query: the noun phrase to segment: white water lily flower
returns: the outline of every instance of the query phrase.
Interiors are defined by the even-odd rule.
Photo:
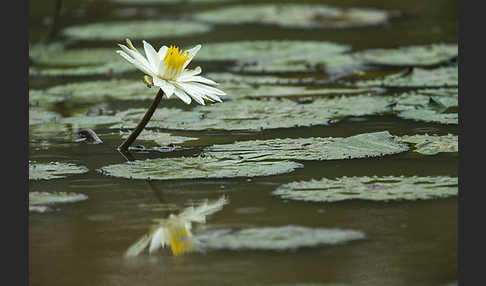
[[[214,102],[222,102],[219,96],[226,95],[225,92],[209,85],[218,85],[217,83],[209,79],[200,76],[201,68],[197,67],[192,70],[186,68],[201,47],[200,44],[184,52],[177,47],[173,46],[162,46],[158,52],[148,42],[143,41],[145,57],[134,47],[129,39],[127,39],[127,46],[120,44],[121,49],[116,52],[151,78],[150,83],[161,88],[165,95],[169,98],[174,94],[187,104],[191,104],[191,97],[200,104],[205,106],[205,101]]]
[[[206,216],[210,215],[222,209],[224,205],[230,201],[224,196],[215,201],[210,203],[207,201],[197,207],[192,206],[185,209],[178,215],[171,214],[167,219],[157,219],[158,224],[150,229],[148,233],[141,238],[126,251],[125,256],[129,257],[136,256],[142,252],[149,245],[149,253],[152,253],[160,248],[170,246],[173,254],[176,256],[189,252],[193,250],[193,243],[191,230],[193,222],[202,223],[206,223]]]

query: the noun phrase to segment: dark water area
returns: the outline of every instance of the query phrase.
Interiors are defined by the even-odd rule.
[[[280,185],[296,181],[347,176],[458,176],[458,153],[446,153],[430,156],[409,152],[378,158],[322,161],[299,161],[305,166],[287,174],[250,178],[174,180],[158,181],[134,180],[105,176],[96,170],[102,167],[127,161],[115,148],[122,142],[121,136],[106,128],[96,130],[105,143],[97,145],[81,144],[61,136],[52,140],[47,148],[40,147],[30,133],[29,161],[66,161],[87,167],[89,172],[53,180],[29,181],[29,192],[70,192],[86,194],[89,199],[77,203],[56,205],[56,211],[41,213],[29,212],[29,285],[425,285],[447,285],[458,280],[458,232],[457,197],[433,200],[386,202],[357,200],[329,203],[305,202],[285,200],[271,194]],[[295,251],[221,250],[175,256],[165,249],[149,256],[146,252],[130,260],[123,257],[125,250],[148,230],[153,219],[167,216],[174,211],[160,210],[160,206],[173,205],[180,211],[190,202],[208,198],[215,199],[225,193],[231,202],[210,218],[200,229],[260,227],[295,225],[317,228],[338,228],[361,230],[367,238],[339,245],[302,248]],[[215,25],[210,32],[176,39],[175,43],[184,46],[228,41],[281,39],[327,41],[350,45],[353,51],[376,48],[396,48],[401,46],[437,43],[458,43],[457,1],[387,1],[379,0],[361,1],[341,0],[337,1],[306,1],[306,3],[322,3],[343,8],[366,7],[400,11],[400,15],[384,25],[356,28],[334,29],[330,28],[302,29],[272,27],[253,24],[235,25]],[[199,140],[183,142],[185,149],[173,152],[133,152],[134,159],[192,156],[206,146],[258,139],[325,137],[346,137],[363,133],[387,130],[394,135],[435,134],[439,135],[458,134],[458,126],[405,120],[394,115],[347,118],[335,124],[253,131],[173,131],[171,135],[195,137]],[[125,5],[104,1],[83,1],[65,0],[61,16],[61,28],[85,23],[152,19],[174,19],[203,9],[208,10],[233,4],[227,3],[146,5]],[[29,1],[29,42],[34,45],[47,35],[56,1]],[[100,77],[75,77],[69,78],[31,77],[28,84],[30,89],[42,89],[62,84],[104,78]],[[124,39],[117,41],[67,41],[67,48],[117,47]],[[148,106],[150,101],[113,101],[106,102],[108,110]],[[77,106],[56,106],[57,111],[66,116],[87,108],[81,104]],[[209,64],[203,67],[203,73],[223,71],[227,67]],[[187,106],[181,101],[169,101],[166,106],[190,110],[195,104]],[[140,72],[121,74],[117,78],[141,79]],[[160,39],[150,42],[156,47],[173,42]],[[292,3],[288,1],[250,1],[256,3]]]

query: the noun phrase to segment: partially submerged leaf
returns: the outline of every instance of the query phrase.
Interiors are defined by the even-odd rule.
[[[235,231],[227,230],[223,230],[215,231],[199,234],[195,237],[199,250],[218,250],[222,249],[233,250],[252,250],[283,251],[296,250],[300,248],[342,244],[356,240],[363,239],[367,236],[361,231],[340,229],[312,228],[299,226],[287,225],[289,226],[273,227],[249,228]]]
[[[123,21],[117,22],[95,23],[68,27],[63,30],[62,34],[71,38],[86,40],[110,40],[119,41],[126,38],[135,39],[153,39],[175,37],[179,37],[208,32],[211,28],[209,25],[201,23],[194,23],[189,21],[167,20],[144,20],[142,21]]]
[[[192,179],[215,178],[249,177],[274,175],[288,173],[293,171],[297,168],[303,167],[303,165],[298,163],[288,161],[262,162],[246,162],[242,160],[230,159],[219,159],[208,157],[180,157],[176,158],[170,158],[139,160],[122,163],[103,167],[99,170],[102,174],[117,177],[133,179],[168,180],[175,179]]]
[[[366,26],[378,25],[386,23],[391,16],[390,12],[376,9],[355,8],[345,9],[324,5],[286,4],[287,5],[273,4],[265,4],[261,5],[241,5],[226,7],[214,10],[203,11],[195,15],[196,19],[212,23],[234,24],[249,23],[256,23],[296,28],[317,28],[321,27],[338,28],[344,28]]]
[[[458,69],[457,65],[452,67],[443,67],[432,69],[413,68],[411,72],[395,74],[390,75],[380,79],[356,82],[358,86],[368,86],[391,87],[458,87]]]
[[[29,192],[29,211],[34,212],[44,212],[50,210],[49,206],[53,204],[64,203],[68,203],[82,201],[88,199],[87,195],[75,193],[57,192]]]
[[[431,44],[433,45],[415,46],[410,46],[393,49],[380,49],[366,50],[354,53],[354,56],[365,63],[388,66],[421,66],[423,67],[436,65],[450,60],[458,55],[458,44]]]
[[[29,161],[29,180],[40,180],[42,179],[46,180],[51,179],[63,178],[69,175],[85,173],[89,171],[86,167],[69,163],[54,162],[46,163],[40,163]]]
[[[458,152],[458,136],[450,134],[442,136],[432,135],[428,135],[427,134],[423,135],[403,136],[399,138],[402,142],[414,144],[414,151],[424,155],[435,155],[439,153],[446,152]]]
[[[292,160],[333,160],[376,157],[400,153],[409,150],[408,146],[401,142],[387,131],[367,133],[344,138],[295,138],[260,140],[243,141],[230,144],[214,145],[205,149],[205,154],[212,157],[219,158],[238,158],[247,161],[277,160],[281,159]]]
[[[373,177],[344,177],[333,179],[322,178],[321,180],[317,180],[294,182],[282,185],[272,192],[273,195],[279,196],[284,199],[317,202],[333,202],[356,199],[378,201],[415,200],[435,199],[448,197],[457,195],[458,191],[458,177],[403,177],[387,176],[379,177],[375,176]]]

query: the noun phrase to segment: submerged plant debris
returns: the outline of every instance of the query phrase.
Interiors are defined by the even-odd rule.
[[[307,104],[301,104],[288,99],[276,99],[256,100],[244,99],[224,102],[224,104],[215,104],[207,106],[198,106],[189,112],[176,109],[160,108],[156,111],[147,126],[152,127],[177,130],[209,130],[213,129],[228,130],[254,130],[258,131],[275,128],[286,128],[302,126],[325,125],[350,116],[360,116],[386,113],[391,111],[390,105],[393,101],[393,97],[365,95],[361,96],[347,96],[328,98],[318,98]],[[146,111],[142,109],[128,111],[117,115],[124,119],[123,128],[134,128]],[[120,124],[112,127],[120,127]]]
[[[144,20],[142,21],[127,21],[100,23],[94,23],[76,26],[67,27],[62,32],[65,36],[76,39],[87,40],[107,40],[118,41],[125,38],[138,39],[153,39],[173,37],[181,37],[208,32],[212,27],[206,24],[187,21],[171,20]]]
[[[244,141],[228,144],[214,145],[205,149],[205,154],[212,157],[219,158],[238,158],[247,161],[278,160],[278,159],[297,160],[333,160],[378,157],[395,154],[408,151],[409,147],[387,131],[361,134],[344,138],[294,138]]]
[[[44,163],[40,163],[33,161],[29,161],[29,180],[46,180],[53,179],[62,178],[66,177],[70,175],[86,173],[90,170],[84,166],[80,165],[76,165],[71,163],[55,162]]]
[[[54,204],[63,203],[68,203],[82,201],[88,199],[87,195],[77,193],[57,192],[29,192],[29,212],[45,212],[51,210],[50,206]]]
[[[299,163],[288,161],[267,161],[261,162],[247,161],[235,159],[221,159],[199,156],[201,157],[183,157],[152,159],[131,161],[123,163],[106,166],[99,169],[102,174],[117,177],[132,179],[169,180],[178,179],[194,179],[217,178],[250,177],[275,175],[293,172],[297,168],[304,167]]]
[[[441,136],[435,135],[430,135],[427,134],[423,135],[403,136],[399,138],[402,142],[414,144],[414,151],[424,155],[435,155],[439,153],[446,152],[458,152],[458,136],[450,134]]]
[[[157,225],[152,226],[147,234],[143,236],[126,250],[125,257],[133,257],[139,255],[148,245],[150,254],[161,248],[170,247],[174,256],[185,254],[194,250],[193,236],[191,231],[192,229],[192,223],[206,223],[206,217],[222,209],[224,205],[230,203],[224,195],[217,200],[210,202],[206,200],[197,207],[191,206],[185,209],[178,215],[171,214],[167,219],[157,219]]]
[[[354,199],[378,201],[423,200],[444,198],[457,195],[458,191],[458,177],[416,177],[418,176],[408,177],[384,176],[382,177],[374,176],[372,177],[344,177],[333,179],[322,178],[321,180],[317,180],[294,182],[279,186],[272,194],[285,199],[315,202],[335,202]]]
[[[223,249],[232,250],[253,250],[284,251],[295,250],[306,247],[315,247],[325,245],[332,245],[343,244],[352,241],[367,238],[363,232],[355,230],[338,229],[316,228],[289,225],[280,227],[271,227],[249,228],[235,231],[227,230],[219,230],[198,234],[195,239],[200,250],[219,250]]]
[[[194,18],[205,22],[231,24],[256,23],[270,25],[275,25],[292,28],[317,28],[321,27],[336,28],[343,28],[369,26],[385,24],[394,13],[378,9],[364,8],[353,8],[345,9],[324,5],[286,4],[287,5],[273,4],[264,4],[262,5],[241,5],[226,7],[209,11],[205,11],[195,14]]]
[[[415,66],[422,67],[431,66],[447,62],[458,56],[458,44],[431,44],[433,45],[417,46],[410,46],[393,49],[380,49],[366,50],[354,53],[353,55],[365,63],[370,64],[388,66]]]

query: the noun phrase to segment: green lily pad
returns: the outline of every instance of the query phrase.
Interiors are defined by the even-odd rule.
[[[174,136],[168,133],[159,132],[155,131],[147,130],[143,130],[139,135],[137,138],[137,142],[138,140],[145,141],[153,141],[160,146],[166,146],[172,144],[177,144],[192,140],[198,140],[198,138],[187,137],[181,136]],[[126,132],[124,132],[122,138],[128,138],[128,137],[130,133]]]
[[[430,66],[439,64],[450,60],[458,55],[458,44],[432,44],[434,45],[418,46],[411,46],[394,49],[377,49],[361,51],[354,54],[358,59],[366,63],[378,65],[391,66]]]
[[[313,228],[299,226],[287,225],[289,226],[273,227],[249,228],[235,231],[227,230],[220,230],[199,234],[195,236],[198,248],[204,250],[219,250],[223,249],[236,250],[255,250],[284,251],[295,250],[306,247],[316,247],[326,245],[334,245],[343,244],[352,241],[366,238],[366,236],[362,231],[339,229]]]
[[[400,139],[402,142],[414,144],[415,146],[414,151],[424,155],[433,155],[444,152],[458,152],[458,136],[450,134],[442,136],[432,135],[425,134],[425,135],[402,136]]]
[[[194,17],[198,20],[212,23],[231,24],[254,23],[296,28],[317,28],[321,27],[338,28],[343,28],[369,26],[384,24],[388,21],[391,15],[390,12],[376,9],[352,8],[348,9],[344,9],[323,5],[286,4],[287,5],[273,4],[265,4],[263,5],[242,5],[226,7],[197,13]]]
[[[205,154],[212,157],[222,159],[238,158],[247,161],[278,160],[280,159],[293,160],[333,160],[378,157],[404,152],[409,150],[408,146],[401,142],[387,131],[361,134],[344,138],[293,138],[243,141],[230,144],[214,145],[205,149]]]
[[[457,195],[458,191],[458,178],[448,177],[401,177],[389,176],[379,177],[376,176],[372,177],[344,177],[333,179],[322,178],[321,180],[317,180],[294,182],[282,185],[272,192],[273,195],[279,196],[284,199],[317,202],[333,202],[356,199],[378,201],[415,200],[420,200],[444,198]]]
[[[103,174],[111,176],[133,179],[147,179],[160,180],[183,179],[218,178],[249,177],[275,175],[293,172],[296,169],[304,166],[298,163],[287,161],[267,162],[246,162],[242,160],[223,160],[207,157],[179,157],[175,158],[149,159],[133,161],[102,167],[99,171]]]
[[[60,122],[62,124],[68,124],[73,125],[79,128],[84,128],[100,126],[104,125],[109,126],[122,121],[121,117],[110,115],[88,116],[85,115],[81,116],[66,117],[61,119]]]
[[[165,20],[144,20],[142,21],[127,21],[100,23],[95,23],[65,28],[62,32],[64,35],[72,38],[86,40],[108,40],[119,41],[126,38],[135,39],[152,39],[180,37],[208,32],[212,27],[202,23],[194,23],[187,21]]]
[[[44,212],[50,210],[49,205],[61,203],[68,203],[82,201],[88,199],[87,195],[75,193],[57,192],[29,192],[29,212]]]
[[[47,111],[42,109],[34,108],[29,108],[29,126],[39,125],[57,121],[60,119],[60,115],[54,112]]]
[[[40,163],[29,161],[29,180],[46,180],[51,179],[64,178],[70,175],[86,173],[90,170],[83,166],[77,165],[70,163],[53,162],[47,163]]]
[[[418,121],[433,122],[444,124],[458,124],[458,115],[457,111],[458,103],[458,97],[457,88],[453,88],[451,89],[425,90],[420,90],[415,92],[405,93],[398,97],[394,104],[393,111],[396,112],[399,117],[406,119],[410,119]]]
[[[358,86],[368,86],[391,87],[458,87],[458,66],[453,67],[443,67],[432,69],[413,68],[411,72],[395,74],[390,75],[380,79],[356,82]]]
[[[316,98],[312,103],[300,104],[291,100],[285,99],[250,100],[246,99],[231,101],[227,101],[222,104],[214,104],[206,106],[197,106],[191,111],[184,111],[175,109],[159,108],[154,114],[147,126],[167,129],[182,130],[207,130],[211,129],[228,130],[259,130],[277,128],[286,128],[302,126],[323,125],[348,116],[360,116],[378,114],[390,111],[393,97],[360,95],[356,96],[325,98]],[[125,120],[122,125],[127,128],[134,128],[144,115],[145,110],[140,109],[128,111],[123,115],[119,115]]]
[[[93,75],[104,75],[117,74],[125,72],[132,71],[136,69],[133,65],[128,64],[112,49],[101,48],[75,49],[67,50],[59,48],[44,48],[46,49],[39,48],[35,49],[31,49],[29,55],[35,60],[36,64],[29,66],[29,75],[36,76],[70,76]]]
[[[111,2],[123,4],[138,5],[146,5],[151,4],[149,5],[162,4],[193,4],[220,3],[229,2],[233,2],[236,0],[111,0]]]

